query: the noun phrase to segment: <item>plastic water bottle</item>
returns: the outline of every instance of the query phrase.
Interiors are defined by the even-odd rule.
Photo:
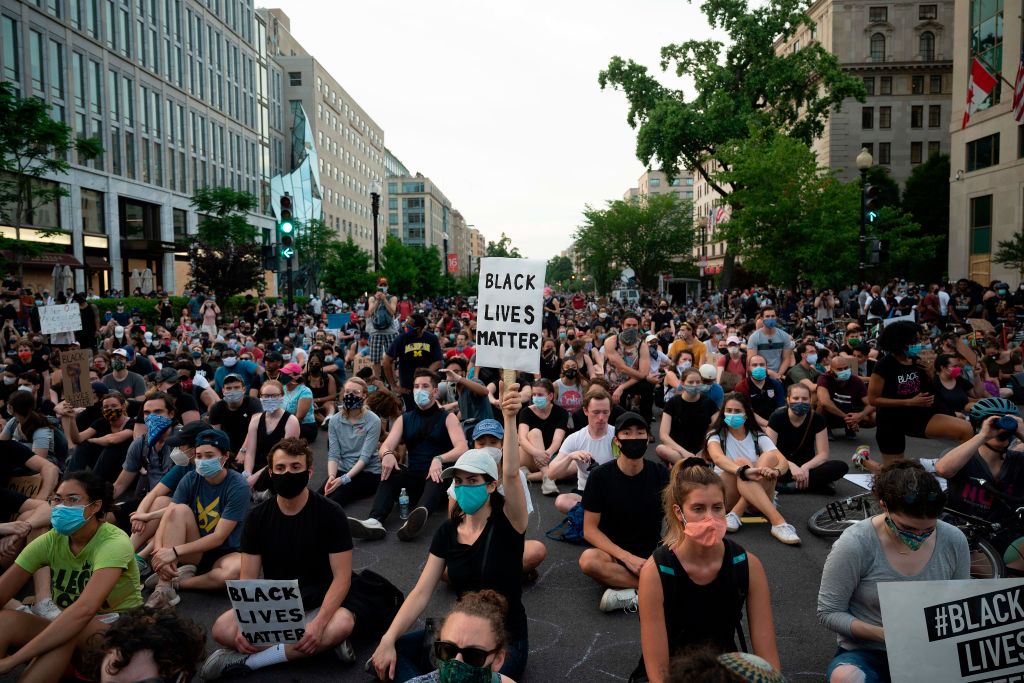
[[[408,494],[406,489],[402,488],[398,499],[399,507],[399,515],[401,520],[407,520],[410,513],[410,503]]]

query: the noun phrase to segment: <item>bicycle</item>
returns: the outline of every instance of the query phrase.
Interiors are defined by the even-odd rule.
[[[971,555],[970,577],[979,579],[1006,578],[1007,571],[1001,555],[990,541],[1002,528],[999,524],[990,522],[947,508],[943,515],[943,520],[958,527],[967,538]],[[812,514],[808,521],[808,528],[815,535],[825,538],[837,538],[849,526],[882,513],[882,509],[870,491],[831,502]]]

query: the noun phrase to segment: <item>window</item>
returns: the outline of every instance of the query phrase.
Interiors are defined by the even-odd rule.
[[[969,172],[983,169],[999,163],[999,132],[967,143],[966,148],[966,170]]]
[[[29,49],[32,90],[41,96],[44,96],[43,49],[43,39],[41,33],[34,30],[30,30],[29,35]]]
[[[424,183],[420,182],[403,182],[402,185],[402,193],[420,193],[424,192]]]
[[[871,23],[882,22],[887,22],[887,7],[883,6],[873,6],[869,8],[869,20]]]
[[[288,72],[289,80],[289,86],[302,86],[302,76],[301,72]]]
[[[941,105],[929,105],[928,114],[928,128],[937,128],[941,126]]]
[[[923,128],[923,106],[919,105],[911,106],[911,128]]]
[[[922,142],[911,142],[910,158],[911,164],[918,164],[922,162],[922,155],[923,147]]]
[[[875,95],[875,77],[864,77],[863,80],[867,96]]]
[[[800,51],[800,49],[801,45],[799,40],[795,40],[792,46],[791,47],[791,52],[795,54],[796,53]]]
[[[911,92],[912,94],[919,95],[924,94],[924,75],[912,75]]]
[[[935,61],[935,35],[930,31],[925,31],[920,35],[919,42],[919,55],[922,60],[927,61]]]
[[[871,129],[875,126],[873,124],[874,116],[874,107],[862,107],[862,129]]]
[[[970,250],[972,254],[987,254],[991,252],[992,204],[992,195],[985,195],[970,199],[970,219],[971,239]]]
[[[928,157],[930,158],[941,153],[941,146],[939,141],[928,141]]]
[[[660,179],[656,178],[650,178],[648,183],[649,187],[660,187]]]
[[[4,15],[0,20],[2,44],[2,64],[3,68],[2,75],[5,80],[11,82],[17,91],[20,82],[19,65],[20,50],[19,45],[19,36],[16,21]]]
[[[104,214],[103,193],[86,188],[81,188],[81,195],[82,231],[88,233],[104,234],[105,217]]]
[[[881,62],[885,61],[885,36],[881,33],[876,33],[871,36],[870,43],[870,57],[871,61]]]
[[[933,4],[919,5],[919,20],[933,20],[937,19],[937,5]]]
[[[62,44],[50,39],[49,45],[50,59],[49,67],[50,71],[50,86],[51,98],[57,100],[63,100],[65,95],[64,90],[64,48]]]
[[[874,147],[873,143],[865,142],[859,146],[866,149],[869,154],[874,155]]]
[[[879,156],[878,160],[881,165],[891,165],[891,143],[887,142],[880,142],[878,150]]]
[[[1002,70],[1004,0],[971,0],[969,18],[970,22],[971,50],[970,57],[977,56],[982,63],[986,64],[992,73],[999,74]],[[990,95],[976,105],[979,111],[1000,102],[1001,84],[997,78],[995,87]]]
[[[879,129],[891,129],[891,106],[883,106],[879,108]]]
[[[892,95],[892,76],[884,76],[880,78],[880,95]]]
[[[929,88],[930,94],[942,94],[942,75],[932,75],[930,78],[930,84]]]

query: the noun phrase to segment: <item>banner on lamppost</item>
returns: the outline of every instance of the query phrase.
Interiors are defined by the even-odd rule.
[[[447,253],[447,272],[454,274],[458,272],[458,253]]]

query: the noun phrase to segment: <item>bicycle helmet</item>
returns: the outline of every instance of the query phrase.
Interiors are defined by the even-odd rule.
[[[968,412],[968,416],[972,424],[977,428],[979,424],[987,418],[993,416],[1000,417],[1006,415],[1019,416],[1020,412],[1017,406],[1011,401],[1007,399],[999,397],[988,397],[978,401],[972,406]]]

